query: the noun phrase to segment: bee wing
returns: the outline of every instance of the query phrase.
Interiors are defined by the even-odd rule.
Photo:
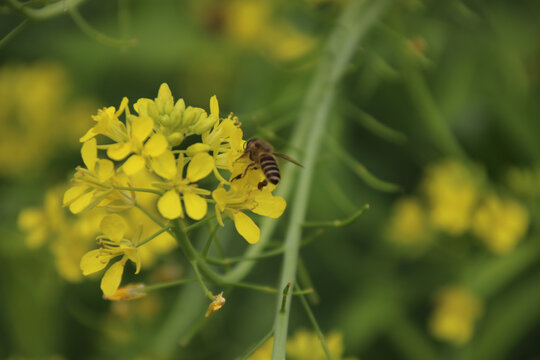
[[[273,153],[273,155],[274,155],[288,161],[293,163],[294,164],[303,168],[303,164],[302,166],[300,163],[293,159],[283,154],[279,153]]]

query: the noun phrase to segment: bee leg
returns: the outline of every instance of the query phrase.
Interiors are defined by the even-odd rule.
[[[255,168],[253,167],[257,164],[255,162],[251,162],[253,163],[248,164],[245,169],[243,173],[236,176],[232,179],[231,178],[231,182],[235,180],[237,180],[243,178],[247,173],[247,171],[251,168]]]
[[[261,190],[268,184],[268,182],[265,178],[265,180],[259,183],[258,185],[258,189]]]

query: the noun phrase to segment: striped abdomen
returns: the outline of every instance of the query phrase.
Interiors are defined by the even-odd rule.
[[[277,162],[275,158],[272,154],[266,153],[262,153],[259,157],[259,163],[262,171],[269,182],[275,185],[279,184],[280,178],[280,173],[279,168]]]

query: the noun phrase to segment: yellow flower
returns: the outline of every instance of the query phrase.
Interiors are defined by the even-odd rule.
[[[53,236],[54,233],[63,230],[67,225],[67,221],[60,202],[60,188],[54,188],[47,191],[44,201],[43,209],[36,207],[24,209],[19,213],[18,220],[18,225],[21,230],[27,232],[26,241],[26,245],[30,248],[35,248],[39,247],[45,242],[47,238]]]
[[[217,218],[220,225],[224,226],[221,214],[224,213],[233,220],[237,231],[248,243],[253,244],[259,241],[260,235],[260,229],[250,217],[243,213],[243,210],[249,210],[257,214],[273,218],[277,218],[281,216],[285,209],[286,203],[284,199],[278,196],[272,196],[271,191],[275,186],[268,186],[259,191],[257,186],[263,175],[260,170],[250,170],[240,179],[232,182],[228,191],[222,184],[212,192],[212,196],[216,202],[215,209]],[[237,173],[233,171],[233,176]]]
[[[94,107],[92,101],[74,97],[71,91],[69,79],[63,67],[55,63],[43,62],[34,62],[30,65],[9,63],[0,67],[0,97],[2,105],[0,109],[0,173],[3,177],[10,176],[39,177],[39,171],[43,170],[43,165],[60,151],[71,151],[79,145],[76,139],[87,127],[86,119]]]
[[[162,216],[168,219],[174,219],[184,216],[180,196],[182,193],[187,215],[194,220],[200,220],[207,214],[207,201],[200,195],[209,195],[210,191],[199,188],[196,182],[208,176],[214,167],[213,157],[206,153],[199,153],[194,156],[189,163],[187,168],[186,177],[183,177],[183,170],[185,163],[183,154],[181,154],[176,161],[172,152],[167,151],[157,160],[154,170],[157,174],[170,181],[158,185],[165,189],[169,189],[159,198],[157,206],[159,211]]]
[[[222,292],[216,296],[215,297],[214,301],[211,302],[205,315],[205,317],[209,317],[212,314],[217,311],[225,304],[226,300],[222,295],[224,293]]]
[[[136,264],[136,275],[140,270],[141,264],[136,245],[133,241],[124,238],[127,226],[123,218],[116,214],[105,216],[102,220],[100,226],[103,235],[98,237],[103,247],[99,249],[89,251],[82,257],[80,265],[82,271],[85,276],[99,271],[105,268],[112,259],[121,256],[120,260],[111,265],[104,275],[101,282],[101,288],[105,296],[112,296],[116,291],[120,284],[126,262],[130,260]]]
[[[494,195],[490,195],[481,204],[476,211],[473,218],[473,231],[485,244],[490,250],[500,255],[509,253],[513,250],[517,243],[525,234],[528,228],[530,219],[527,210],[520,204],[512,200],[508,200],[504,201]]]
[[[429,327],[431,332],[435,337],[448,342],[456,346],[463,345],[469,341],[472,336],[474,329],[474,324],[483,311],[482,302],[466,289],[458,287],[449,287],[443,289],[436,294],[436,306],[429,321]]]
[[[429,242],[429,229],[427,215],[418,198],[408,197],[399,200],[394,204],[388,230],[388,238],[394,242],[405,245],[425,245],[428,240]]]
[[[427,196],[430,207],[429,214],[433,226],[452,235],[460,235],[469,229],[472,212],[478,198],[478,188],[476,180],[468,169],[463,164],[450,160],[429,166],[426,172],[426,176],[423,182],[423,190]]]
[[[128,208],[133,205],[134,195],[114,190],[114,185],[121,186],[129,186],[129,179],[119,174],[117,175],[112,161],[105,159],[99,159],[97,155],[97,143],[94,137],[83,144],[81,151],[82,158],[87,168],[78,168],[73,180],[76,184],[65,192],[63,200],[63,205],[68,206],[72,213],[77,214],[88,208],[96,205],[105,206],[114,206],[120,209],[124,208]]]
[[[128,99],[124,97],[118,110],[118,111],[113,107],[104,108],[99,110],[97,115],[92,116],[93,120],[97,122],[95,126],[88,130],[84,136],[80,138],[80,142],[85,143],[92,139],[98,135],[104,135],[108,137],[112,140],[118,143],[124,142],[129,140],[127,133],[126,126],[117,118],[128,108]]]
[[[213,126],[213,128],[203,133],[201,137],[202,142],[194,144],[187,148],[187,154],[191,156],[200,152],[212,152],[216,168],[227,170],[232,172],[235,161],[240,158],[244,151],[244,146],[243,133],[240,127],[240,124],[237,118],[230,115],[227,119],[222,119]],[[213,108],[219,114],[219,108],[216,100]],[[219,174],[215,175],[223,182],[227,182],[219,178]]]

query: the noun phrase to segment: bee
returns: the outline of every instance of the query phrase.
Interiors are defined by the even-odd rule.
[[[250,138],[245,144],[244,152],[242,156],[247,156],[252,161],[246,168],[243,174],[241,174],[232,179],[233,181],[242,178],[250,168],[260,168],[265,176],[265,180],[261,181],[258,185],[259,190],[266,186],[269,182],[276,186],[279,182],[281,177],[279,167],[276,160],[276,156],[291,162],[303,168],[301,164],[289,157],[283,154],[275,153],[272,145],[267,142],[257,138]]]

